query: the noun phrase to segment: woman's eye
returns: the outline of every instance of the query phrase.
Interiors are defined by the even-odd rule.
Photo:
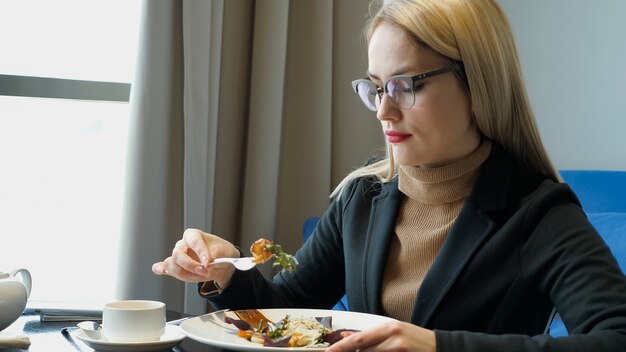
[[[422,83],[414,87],[413,91],[415,92],[419,91],[424,87],[424,83]]]

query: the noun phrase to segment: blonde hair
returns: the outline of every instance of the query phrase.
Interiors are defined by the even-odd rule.
[[[371,4],[371,16],[363,31],[368,42],[377,26],[384,22],[394,24],[409,33],[419,43],[427,46],[449,59],[463,63],[471,97],[472,110],[477,127],[481,134],[501,145],[521,164],[556,181],[560,181],[560,176],[549,159],[541,140],[527,93],[511,28],[504,13],[494,0],[374,0]],[[383,183],[390,182],[397,173],[389,145],[386,157],[378,162],[356,169],[345,177],[332,193],[331,198],[340,195],[344,187],[354,179],[366,176],[373,176]]]

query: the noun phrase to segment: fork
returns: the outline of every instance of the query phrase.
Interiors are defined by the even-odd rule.
[[[200,318],[204,322],[209,322],[222,328],[226,328],[230,329],[234,328],[234,326],[225,322],[226,314],[229,310],[230,309],[223,309],[207,314]]]
[[[253,268],[258,264],[253,261],[253,257],[243,257],[239,258],[216,258],[208,265],[222,263],[227,263],[232,264],[235,268],[239,270],[246,271]]]

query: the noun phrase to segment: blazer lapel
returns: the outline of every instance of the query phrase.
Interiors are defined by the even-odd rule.
[[[440,251],[423,281],[419,291],[412,317],[412,322],[420,326],[426,326],[441,301],[460,274],[463,268],[495,227],[495,222],[487,214],[492,211],[501,209],[506,202],[511,174],[512,162],[503,150],[494,143],[490,157],[484,163],[475,186],[448,235]]]
[[[494,222],[477,209],[471,204],[466,204],[456,221],[434,262],[423,281],[419,291],[412,317],[412,321],[418,325],[425,326],[438,305],[457,277],[467,262],[472,256],[482,241],[494,227]]]
[[[368,231],[365,247],[363,261],[362,274],[364,285],[364,299],[365,311],[377,314],[382,314],[381,298],[381,289],[383,277],[387,259],[391,236],[395,230],[395,225],[397,216],[403,195],[397,188],[397,179],[387,184],[383,185],[383,189],[380,195],[374,198]]]

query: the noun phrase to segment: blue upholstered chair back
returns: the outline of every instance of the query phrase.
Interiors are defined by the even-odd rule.
[[[574,190],[581,202],[586,213],[626,213],[626,171],[610,171],[588,170],[562,170],[560,173],[566,183]]]
[[[602,237],[616,258],[623,272],[626,272],[626,171],[577,170],[564,170],[560,172],[564,180],[577,195],[590,222]],[[550,334],[554,336],[564,336],[568,333],[558,315],[550,327]]]

